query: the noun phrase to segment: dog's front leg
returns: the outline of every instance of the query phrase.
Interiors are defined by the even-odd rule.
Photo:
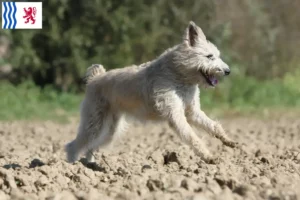
[[[157,103],[158,107],[158,110],[161,115],[161,116],[165,116],[171,128],[179,135],[183,142],[187,144],[192,148],[196,155],[200,156],[205,162],[210,163],[212,164],[217,162],[217,159],[216,159],[211,155],[206,146],[204,142],[197,136],[192,128],[188,122],[184,113],[184,108],[183,110],[182,102],[177,98],[172,98],[170,97],[171,100],[167,102],[168,101],[164,100],[161,102]]]
[[[214,121],[209,118],[200,108],[197,108],[193,107],[188,114],[187,112],[187,117],[189,122],[194,125],[203,129],[207,132],[211,134],[217,138],[221,140],[224,145],[228,146],[233,148],[234,147],[238,144],[237,143],[231,139],[229,137],[224,130],[220,123]]]
[[[180,136],[180,138],[194,150],[195,154],[199,156],[207,163],[208,163],[212,164],[217,162],[217,161],[210,153],[207,148],[205,144],[195,133],[187,121],[186,117],[185,117],[183,112],[179,114],[178,113],[171,116],[169,120],[169,123],[170,127],[174,129],[176,133]]]

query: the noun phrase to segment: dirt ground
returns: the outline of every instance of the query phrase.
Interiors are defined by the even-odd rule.
[[[244,150],[232,149],[224,146],[217,140],[199,130],[199,135],[203,136],[211,152],[221,158],[221,162],[216,165],[203,163],[187,146],[182,144],[177,136],[165,124],[135,124],[129,129],[127,134],[116,141],[111,147],[96,153],[96,163],[86,163],[84,159],[73,164],[69,164],[65,160],[64,145],[75,137],[78,121],[76,120],[64,125],[51,122],[0,122],[0,200],[11,199],[22,199],[26,200],[35,199],[59,200],[78,199],[82,200],[89,199],[97,200],[114,199],[149,199],[153,200],[176,199],[200,200],[211,199],[229,200],[234,199],[246,199],[295,200],[300,198],[300,118],[289,116],[271,119],[265,119],[238,117],[220,120],[230,136],[239,142]]]

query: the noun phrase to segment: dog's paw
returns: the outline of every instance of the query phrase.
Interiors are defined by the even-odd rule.
[[[69,163],[73,163],[78,160],[78,152],[77,154],[74,142],[72,142],[68,143],[66,146],[65,144],[65,149],[67,156],[67,162]]]

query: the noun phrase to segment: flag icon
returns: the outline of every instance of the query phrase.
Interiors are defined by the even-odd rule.
[[[2,2],[2,29],[42,29],[42,2]]]

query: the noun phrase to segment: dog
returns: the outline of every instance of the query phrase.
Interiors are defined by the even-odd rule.
[[[195,154],[199,156],[207,163],[216,163],[217,158],[210,153],[205,144],[196,134],[192,126],[203,129],[210,134],[221,140],[223,144],[232,148],[238,145],[225,132],[220,123],[212,120],[200,109],[200,92],[199,87],[215,87],[218,83],[218,78],[229,75],[230,71],[228,66],[220,57],[220,53],[216,46],[206,39],[206,37],[202,30],[192,21],[190,21],[183,35],[183,39],[181,43],[167,50],[154,60],[140,65],[134,65],[127,67],[106,71],[102,65],[95,64],[87,69],[86,78],[86,94],[81,106],[80,123],[77,136],[74,140],[66,145],[67,161],[71,163],[75,162],[81,154],[85,154],[87,161],[94,162],[93,151],[108,144],[113,140],[113,136],[122,132],[125,123],[124,119],[126,115],[132,116],[138,119],[147,120],[151,120],[166,121],[172,129],[176,132],[183,142],[187,144],[194,150]]]

